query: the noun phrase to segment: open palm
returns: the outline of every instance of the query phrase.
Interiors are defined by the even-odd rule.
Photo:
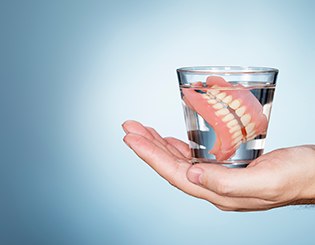
[[[315,193],[315,145],[295,147],[277,150],[261,156],[250,164],[247,168],[241,169],[227,168],[220,165],[203,163],[192,165],[190,162],[191,156],[189,146],[182,141],[171,137],[163,138],[152,128],[146,127],[135,121],[127,121],[123,124],[123,128],[126,133],[124,140],[127,145],[142,159],[147,163],[158,173],[171,184],[190,195],[207,200],[222,210],[237,211],[245,211],[264,210],[289,204],[314,203]]]

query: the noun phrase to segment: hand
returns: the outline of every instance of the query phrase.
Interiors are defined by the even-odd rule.
[[[123,128],[126,133],[124,140],[127,145],[141,158],[146,162],[158,173],[170,183],[190,195],[209,201],[221,210],[230,211],[248,211],[265,210],[286,205],[301,204],[315,204],[315,145],[308,145],[276,150],[261,156],[249,164],[247,168],[238,169],[234,168],[228,168],[220,165],[200,163],[192,166],[190,162],[191,156],[189,148],[187,144],[175,138],[162,138],[153,128],[145,127],[139,123],[134,121],[128,121],[123,124]]]

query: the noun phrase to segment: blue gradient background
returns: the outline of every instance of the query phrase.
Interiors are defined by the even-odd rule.
[[[279,68],[280,72],[269,131],[266,151],[282,147],[314,142],[314,103],[315,5],[313,1],[128,1],[10,1],[2,0],[0,4],[0,20],[1,30],[0,49],[1,103],[0,244],[183,244],[314,244],[315,209],[306,207],[287,207],[264,212],[243,213],[223,212],[204,201],[193,198],[172,187],[139,159],[122,143],[121,123],[127,119],[135,119],[154,127],[164,136],[170,135],[186,140],[185,129],[175,70],[179,67],[194,65],[238,65],[269,66]]]

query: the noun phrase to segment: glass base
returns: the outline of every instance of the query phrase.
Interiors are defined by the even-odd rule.
[[[200,158],[192,158],[191,162],[192,164],[205,163],[221,165],[230,168],[246,168],[252,160],[234,160],[228,161],[230,160],[222,161],[217,161],[212,159]]]

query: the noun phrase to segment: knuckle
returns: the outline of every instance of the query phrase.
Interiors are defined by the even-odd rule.
[[[144,143],[145,141],[145,140],[142,136],[138,135],[131,135],[133,136],[128,135],[125,137],[132,137],[134,145],[138,145]]]
[[[146,128],[151,134],[156,132],[154,128],[150,127],[146,127]]]
[[[181,173],[182,168],[185,168],[185,164],[187,164],[187,162],[181,161],[177,161],[176,164],[175,168],[165,176],[169,183],[173,186],[177,188],[179,188],[179,183],[178,183],[181,178]]]

